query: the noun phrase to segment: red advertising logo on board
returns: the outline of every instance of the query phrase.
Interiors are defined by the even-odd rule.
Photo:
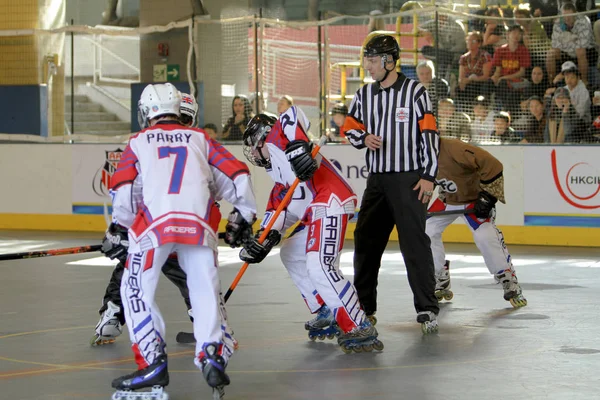
[[[111,179],[120,161],[123,150],[119,148],[115,150],[109,151],[105,151],[105,160],[102,168],[97,171],[94,177],[92,185],[93,187],[93,191],[99,196],[103,196],[108,195],[108,192],[111,186]]]
[[[565,201],[572,206],[581,209],[600,209],[600,196],[597,195],[600,193],[600,172],[597,167],[587,162],[577,162],[573,164],[564,172],[560,173],[558,171],[556,150],[552,150],[551,155],[551,161],[553,177],[558,192]]]

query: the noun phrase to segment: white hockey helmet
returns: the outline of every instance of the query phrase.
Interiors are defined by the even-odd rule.
[[[170,83],[163,84],[149,84],[143,91],[138,102],[138,122],[141,128],[143,129],[149,126],[149,121],[155,118],[166,115],[173,115],[179,118],[180,114],[181,95],[178,89]]]
[[[198,110],[198,104],[193,96],[189,94],[181,92],[181,99],[180,110],[181,114],[180,119],[181,123],[188,126],[196,126],[196,118]]]

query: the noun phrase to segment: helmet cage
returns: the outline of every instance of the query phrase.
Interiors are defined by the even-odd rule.
[[[262,152],[262,149],[265,143],[265,140],[271,129],[270,125],[258,124],[248,128],[245,133],[243,141],[243,154],[253,165],[266,168],[270,166],[270,160],[265,158]]]

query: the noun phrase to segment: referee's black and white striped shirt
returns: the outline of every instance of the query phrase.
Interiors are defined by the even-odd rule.
[[[374,134],[382,138],[382,146],[374,151],[368,149],[366,155],[367,169],[372,173],[420,171],[421,177],[434,182],[438,170],[439,138],[430,98],[422,84],[399,73],[396,82],[388,88],[381,88],[379,82],[365,85],[358,90],[351,104],[348,117],[355,121],[347,121],[346,137],[353,146],[359,149],[366,147],[364,141],[367,134]]]

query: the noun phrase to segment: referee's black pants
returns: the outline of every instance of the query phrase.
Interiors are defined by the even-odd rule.
[[[414,296],[414,304],[417,312],[428,311],[438,314],[439,310],[438,302],[435,296],[435,278],[433,261],[429,238],[425,232],[426,220],[426,206],[418,198],[418,191],[412,190],[420,178],[418,172],[403,172],[399,173],[377,173],[369,175],[365,191],[363,195],[356,228],[354,234],[355,245],[354,262],[354,283],[361,305],[368,316],[377,311],[377,293],[378,275],[382,257],[394,225],[397,229],[401,250],[407,270],[408,281]]]

